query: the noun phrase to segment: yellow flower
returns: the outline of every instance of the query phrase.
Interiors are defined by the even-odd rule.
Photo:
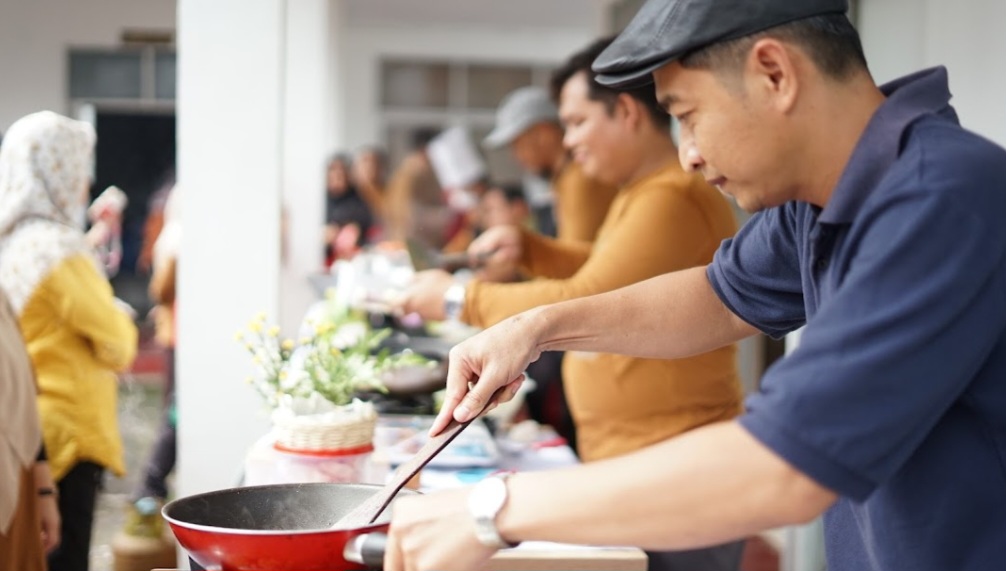
[[[257,355],[254,355],[252,359],[253,364],[258,365],[260,365],[262,361],[261,362],[261,358]]]
[[[250,376],[247,376],[245,379],[245,383],[250,385],[251,384],[254,382],[254,377]]]
[[[262,331],[263,327],[261,323],[259,322],[253,321],[253,322],[249,324],[248,328],[251,332],[255,333],[259,333]]]
[[[239,331],[235,332],[234,337],[235,341],[240,341],[244,338],[244,333],[242,331]]]
[[[261,312],[256,313],[253,319],[256,322],[264,322],[266,318],[267,317],[265,312],[263,311],[259,311]]]
[[[306,337],[301,337],[298,342],[302,345],[306,345],[310,343],[311,342],[311,338],[304,336]]]
[[[277,337],[281,329],[277,326],[273,326],[271,327],[270,327],[267,333],[269,337]]]
[[[280,371],[278,375],[278,379],[281,380],[283,380],[287,378],[287,371]]]
[[[295,344],[293,340],[291,339],[286,339],[281,343],[281,348],[285,350],[291,350],[294,348]]]

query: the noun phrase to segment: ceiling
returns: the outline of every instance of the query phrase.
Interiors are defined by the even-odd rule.
[[[346,17],[349,21],[357,24],[382,25],[457,25],[461,24],[478,25],[490,24],[496,27],[549,27],[596,28],[598,20],[598,11],[605,8],[612,0],[352,0],[345,0]]]

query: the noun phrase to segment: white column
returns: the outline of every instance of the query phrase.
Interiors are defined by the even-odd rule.
[[[319,272],[323,266],[322,231],[324,220],[325,165],[327,156],[336,149],[340,139],[331,127],[337,110],[336,99],[339,87],[333,79],[337,74],[337,54],[330,46],[340,35],[334,16],[338,11],[340,2],[332,3],[327,0],[297,0],[287,3],[285,58],[283,184],[283,202],[286,218],[286,229],[281,276],[281,319],[284,332],[293,334],[311,302],[318,298],[308,281],[308,275]]]
[[[179,496],[236,485],[246,448],[268,429],[259,397],[242,381],[251,371],[250,357],[234,340],[234,332],[245,325],[256,312],[265,311],[275,319],[278,313],[279,285],[279,245],[282,108],[282,50],[284,3],[280,0],[178,0],[178,179],[184,194],[182,209],[185,229],[179,264],[178,351],[179,462],[175,490]]]

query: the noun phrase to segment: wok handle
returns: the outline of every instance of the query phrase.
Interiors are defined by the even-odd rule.
[[[382,566],[388,538],[386,534],[377,532],[362,534],[354,537],[347,542],[344,548],[343,556],[347,561],[365,565],[371,568],[379,568]]]

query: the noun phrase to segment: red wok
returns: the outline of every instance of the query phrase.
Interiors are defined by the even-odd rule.
[[[390,514],[388,509],[374,524],[348,529],[331,529],[339,518],[382,487],[373,485],[350,484],[306,483],[246,487],[221,490],[178,499],[165,505],[162,512],[178,541],[194,561],[205,568],[232,571],[325,571],[365,569],[369,566],[380,566],[384,551],[384,540]],[[402,490],[399,494],[416,493],[410,490]]]

